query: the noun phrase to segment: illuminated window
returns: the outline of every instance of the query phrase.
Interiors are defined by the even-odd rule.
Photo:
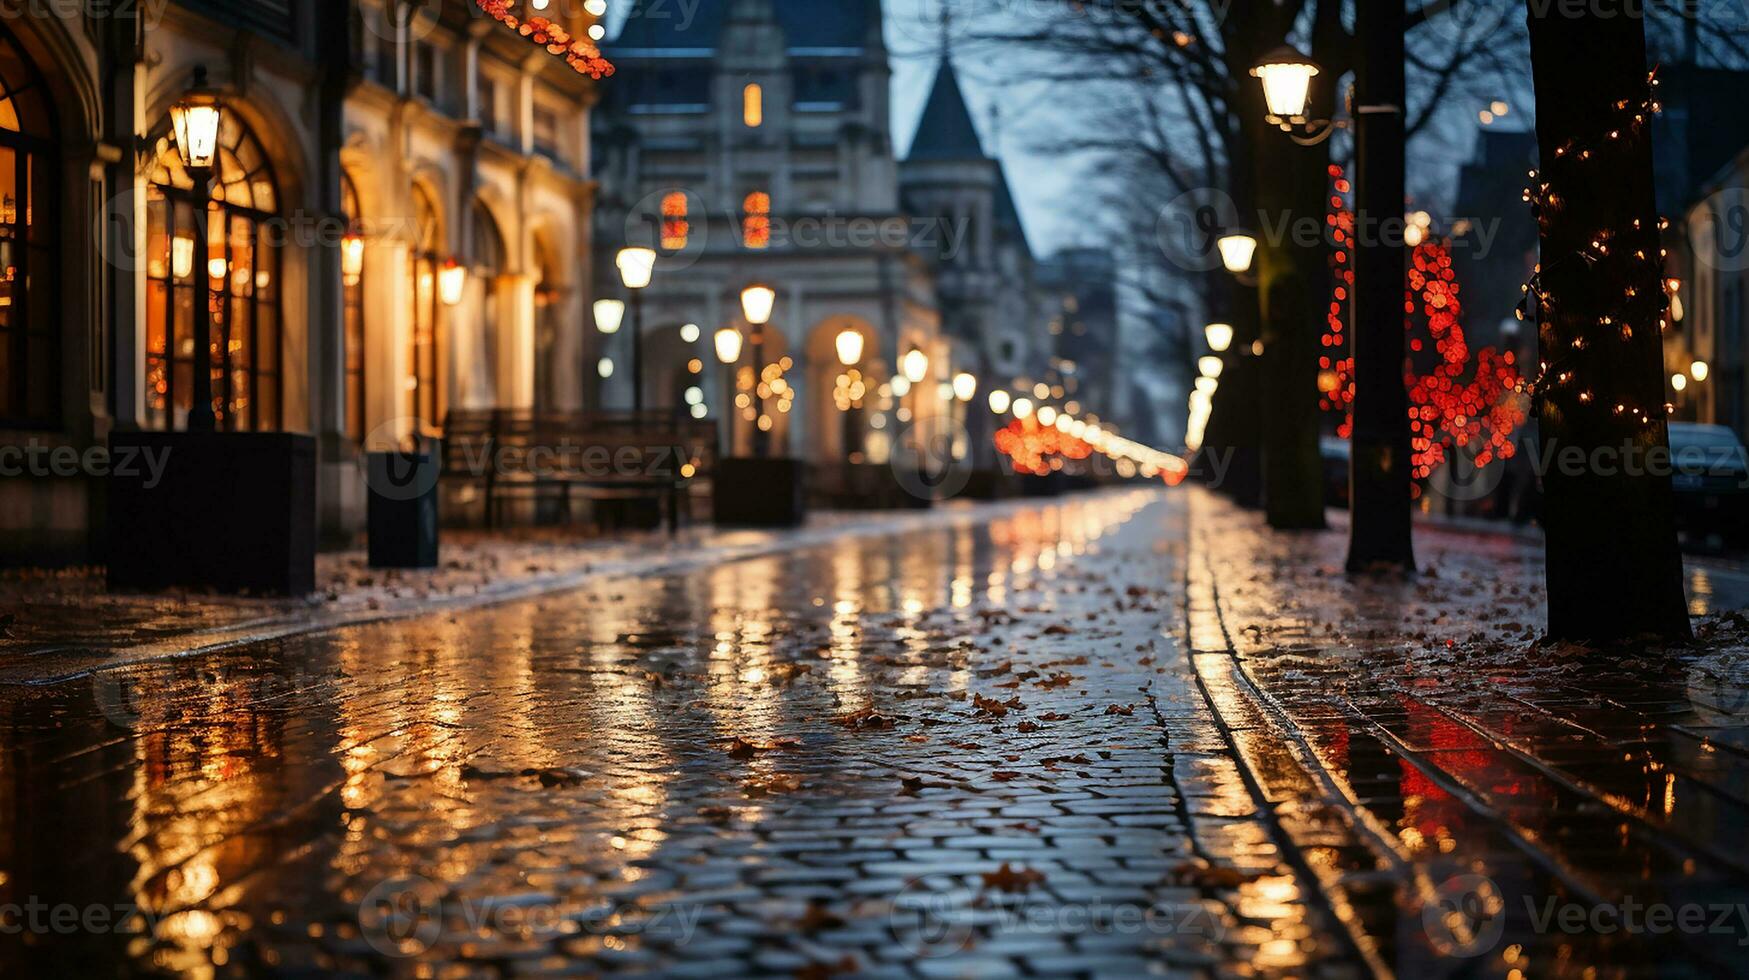
[[[415,184],[412,193],[415,239],[413,248],[409,255],[410,295],[413,309],[408,336],[407,371],[405,378],[403,413],[419,420],[421,433],[435,433],[442,414],[441,393],[439,382],[439,344],[440,300],[436,279],[444,261],[443,244],[444,234],[435,200],[423,185]]]
[[[277,186],[265,150],[237,112],[222,115],[214,177],[218,183],[210,199],[196,192],[171,133],[159,138],[147,193],[147,265],[146,328],[147,418],[153,429],[182,429],[192,405],[194,371],[209,371],[217,425],[224,431],[273,431],[281,426],[281,241]],[[209,351],[195,351],[193,338],[195,277],[205,275],[211,330]],[[195,221],[206,222],[206,255],[195,254]]]
[[[677,251],[685,249],[688,244],[690,228],[689,219],[689,203],[685,192],[675,191],[664,196],[661,203],[662,219],[661,246],[664,250]]]
[[[365,434],[364,298],[364,281],[361,267],[356,274],[343,274],[344,320],[344,349],[347,432],[355,442],[362,442]],[[362,226],[362,216],[355,184],[348,174],[343,173],[341,182],[342,198],[342,211],[349,229],[355,234]],[[343,255],[343,270],[348,261]]]
[[[58,158],[61,142],[41,74],[15,42],[0,29],[0,206],[0,427],[47,428],[57,423],[60,406],[59,296],[56,280],[58,218],[52,197],[63,173]]]
[[[771,230],[771,199],[768,193],[756,191],[746,196],[743,205],[743,245],[750,249],[764,249],[770,246]]]
[[[744,119],[745,125],[751,128],[759,128],[763,122],[763,90],[761,84],[747,84],[744,90]]]

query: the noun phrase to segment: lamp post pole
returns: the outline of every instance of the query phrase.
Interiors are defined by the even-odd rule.
[[[635,419],[641,424],[644,406],[643,389],[642,354],[643,340],[642,293],[642,289],[631,289],[631,323],[632,333],[631,356],[633,411]]]
[[[194,314],[192,326],[194,350],[192,386],[192,403],[186,426],[188,432],[209,433],[216,430],[216,417],[212,403],[212,315],[210,303],[208,241],[208,203],[211,197],[211,167],[188,166],[196,198],[193,214],[194,288],[193,296]]]

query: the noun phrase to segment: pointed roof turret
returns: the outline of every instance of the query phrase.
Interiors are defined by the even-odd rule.
[[[944,51],[933,88],[926,104],[909,152],[909,160],[978,160],[987,158],[951,60]]]

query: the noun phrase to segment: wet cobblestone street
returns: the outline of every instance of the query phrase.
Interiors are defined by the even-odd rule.
[[[1422,578],[1410,584],[1356,583],[1337,573],[1340,535],[1266,536],[1250,516],[1200,493],[1128,492],[989,511],[979,520],[819,541],[730,563],[598,580],[540,598],[278,639],[214,654],[123,667],[52,685],[0,687],[0,909],[0,975],[821,976],[1522,976],[1740,972],[1743,931],[1604,932],[1528,921],[1526,898],[1595,908],[1624,900],[1740,910],[1749,897],[1743,672],[1729,655],[1602,662],[1576,651],[1534,650],[1536,550],[1508,539],[1425,531]],[[1697,615],[1749,602],[1742,575],[1720,567],[1690,574]]]

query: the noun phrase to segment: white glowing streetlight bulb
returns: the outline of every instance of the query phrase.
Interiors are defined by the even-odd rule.
[[[1698,382],[1704,382],[1707,378],[1710,372],[1709,365],[1703,360],[1697,360],[1692,362],[1689,373],[1694,380]]]
[[[743,314],[749,324],[756,326],[762,326],[770,322],[775,308],[776,291],[770,287],[762,284],[752,284],[743,289],[741,295]]]
[[[696,323],[687,323],[682,326],[680,330],[680,336],[683,343],[690,344],[696,343],[701,338],[701,329]]]
[[[859,365],[862,361],[865,349],[865,339],[858,329],[845,329],[838,334],[835,340],[836,352],[842,366],[851,367]]]
[[[1681,373],[1677,373],[1671,377],[1671,385],[1674,390],[1679,392],[1684,390],[1687,386],[1688,380],[1687,376]]]
[[[1233,325],[1222,323],[1210,323],[1205,328],[1205,339],[1210,350],[1217,354],[1226,352],[1230,347],[1236,334]]]
[[[1224,367],[1222,358],[1211,355],[1200,358],[1198,363],[1201,376],[1216,379],[1220,378]]]
[[[611,378],[614,372],[615,365],[612,359],[604,357],[599,360],[597,366],[598,375],[603,379]]]
[[[222,114],[219,96],[207,87],[205,66],[196,66],[194,74],[194,86],[169,108],[178,151],[185,166],[192,168],[211,168],[216,163],[218,136]]]
[[[639,290],[648,287],[652,282],[657,253],[653,249],[642,247],[625,247],[616,254],[616,264],[623,283],[628,289]]]
[[[463,301],[467,279],[467,268],[453,257],[445,261],[438,273],[439,300],[446,306],[453,307],[458,305]]]
[[[719,361],[724,364],[733,364],[739,361],[743,345],[743,338],[739,331],[731,327],[726,327],[717,331],[714,336],[714,346]]]
[[[1319,66],[1292,46],[1283,45],[1273,50],[1260,59],[1250,73],[1262,82],[1269,112],[1272,116],[1287,118],[1303,117],[1309,100],[1310,80],[1321,72]]]
[[[614,334],[619,330],[623,322],[625,311],[625,303],[617,299],[600,299],[593,304],[595,322],[599,332],[606,335]]]
[[[1006,413],[1012,404],[1012,399],[1008,392],[1002,389],[994,389],[989,393],[988,402],[992,413],[999,415]]]
[[[953,394],[961,402],[968,403],[975,397],[978,386],[977,378],[972,374],[962,371],[953,378]]]
[[[1013,401],[1012,406],[1013,413],[1017,418],[1024,419],[1032,415],[1034,407],[1032,402],[1024,397]]]
[[[1205,376],[1195,379],[1195,388],[1199,391],[1205,391],[1211,395],[1217,390],[1219,382],[1214,378]]]
[[[1053,428],[1058,417],[1058,411],[1052,406],[1046,405],[1038,408],[1037,413],[1038,422],[1041,426]]]
[[[1237,274],[1247,273],[1251,268],[1258,245],[1257,239],[1250,235],[1241,233],[1233,233],[1218,238],[1217,243],[1225,269],[1230,273]]]
[[[918,348],[913,348],[905,354],[901,364],[901,369],[904,376],[913,384],[921,383],[928,376],[929,364],[928,355]]]

